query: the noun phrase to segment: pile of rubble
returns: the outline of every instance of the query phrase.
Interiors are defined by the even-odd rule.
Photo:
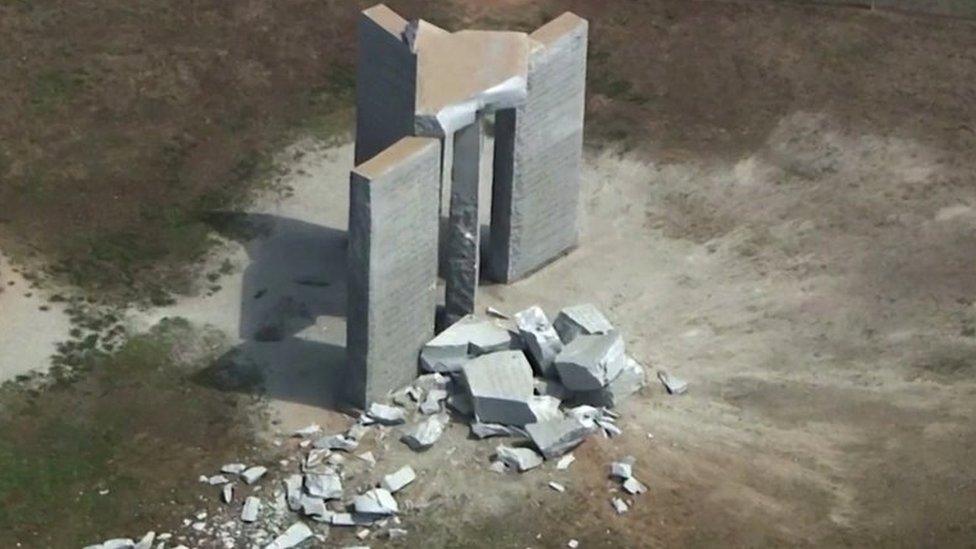
[[[219,498],[237,517],[210,517],[219,524],[207,524],[205,511],[183,522],[189,533],[175,539],[188,543],[202,536],[218,540],[230,549],[244,536],[254,545],[274,549],[295,547],[310,539],[326,540],[328,526],[356,528],[360,541],[376,536],[392,540],[407,534],[398,516],[403,508],[396,498],[418,476],[408,464],[372,483],[348,486],[361,476],[356,466],[368,471],[377,463],[371,451],[355,453],[366,434],[374,429],[378,441],[395,432],[402,443],[417,452],[433,448],[452,420],[467,422],[474,438],[508,437],[512,443],[496,445],[490,469],[497,472],[524,472],[540,466],[545,460],[556,460],[556,469],[567,469],[575,458],[569,452],[596,432],[608,437],[621,434],[612,408],[645,385],[645,369],[626,353],[622,336],[595,306],[587,304],[564,308],[551,323],[540,307],[532,307],[510,318],[490,308],[490,318],[464,317],[423,346],[419,360],[424,373],[409,386],[390,394],[388,403],[373,402],[344,433],[325,434],[317,424],[295,431],[300,455],[280,462],[285,475],[270,497],[262,500],[259,483],[267,472],[266,467],[234,463],[224,465],[216,475],[200,477],[200,481],[220,488]],[[648,489],[632,475],[633,457],[610,464],[610,476],[618,480],[622,491],[635,497]],[[112,540],[89,549],[151,548],[155,534],[151,532],[140,541]],[[669,392],[682,393],[686,383],[663,372],[658,375]],[[614,497],[609,503],[620,515],[630,508],[623,499]],[[238,497],[238,483],[249,486],[249,495]],[[160,549],[171,534],[155,537]],[[561,483],[550,482],[552,490],[565,491]]]

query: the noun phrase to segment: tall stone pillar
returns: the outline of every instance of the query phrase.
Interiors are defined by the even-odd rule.
[[[496,113],[494,171],[491,230],[488,263],[490,276],[497,281],[507,283],[524,277],[574,248],[578,244],[586,64],[588,23],[584,20],[568,12],[532,33],[529,37],[537,43],[529,53],[526,102],[512,109],[503,110]]]
[[[440,141],[434,138],[406,137],[355,168],[350,177],[348,253],[347,359],[349,372],[347,399],[353,404],[363,407],[412,381],[417,375],[419,350],[434,334],[437,295],[438,221],[438,201],[440,169]]]
[[[479,193],[480,161],[483,137],[482,117],[478,115],[473,123],[456,131],[453,136],[453,159],[451,171],[450,211],[446,235],[445,310],[445,319],[449,324],[474,311],[479,275],[480,224],[479,219]]]

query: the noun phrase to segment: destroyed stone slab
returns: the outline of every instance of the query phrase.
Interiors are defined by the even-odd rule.
[[[384,476],[381,482],[381,487],[392,494],[397,492],[412,482],[417,478],[414,470],[409,465],[401,468],[395,472]]]
[[[624,400],[644,387],[646,383],[646,376],[644,368],[637,361],[630,357],[626,357],[625,365],[619,375],[615,378],[605,387],[592,391],[579,392],[574,395],[573,402],[577,403],[610,408],[620,405]]]
[[[533,395],[533,380],[531,366],[521,351],[504,351],[483,355],[472,360],[463,366],[462,373],[477,417],[480,422],[522,426],[536,421],[536,417],[530,406]]]
[[[593,304],[587,303],[563,308],[559,313],[553,323],[554,328],[564,344],[571,343],[578,335],[607,334],[614,330],[613,326],[609,321]]]
[[[419,451],[428,449],[441,437],[449,420],[446,415],[436,415],[422,421],[405,432],[401,439],[406,444],[414,451]]]
[[[573,391],[591,391],[601,389],[620,374],[626,362],[623,339],[619,333],[613,332],[607,334],[593,335],[581,335],[565,346],[554,362],[563,385]]]
[[[533,443],[546,459],[553,459],[566,453],[582,443],[592,430],[575,418],[569,417],[530,424],[525,427]]]
[[[342,486],[341,481],[338,475],[333,473],[325,473],[321,474],[315,473],[307,473],[304,478],[304,484],[306,492],[311,496],[326,499],[338,499],[342,497]]]
[[[513,333],[492,320],[478,318],[472,315],[467,315],[456,322],[425,344],[421,351],[420,360],[422,368],[426,371],[443,373],[459,371],[464,364],[472,358],[483,354],[518,348],[518,342]]]
[[[558,334],[541,308],[534,306],[515,314],[516,324],[525,347],[533,365],[539,374],[548,377],[554,376],[553,361],[562,349],[563,345]]]
[[[507,466],[519,472],[523,472],[539,466],[543,463],[542,457],[530,448],[518,448],[501,445],[496,448],[496,455],[499,460]]]

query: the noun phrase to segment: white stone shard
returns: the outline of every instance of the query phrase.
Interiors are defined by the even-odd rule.
[[[442,435],[450,419],[445,415],[436,415],[428,418],[415,425],[404,433],[401,440],[416,452],[430,448]]]
[[[482,422],[521,426],[535,421],[536,417],[530,406],[533,395],[533,382],[531,366],[521,351],[502,351],[481,356],[472,360],[463,366],[462,373],[478,420]]]
[[[223,475],[215,475],[208,478],[207,480],[210,485],[215,486],[225,484],[230,481]]]
[[[541,308],[537,306],[533,306],[525,310],[515,314],[515,321],[527,352],[537,372],[541,375],[549,377],[554,376],[553,362],[564,346],[558,334]]]
[[[246,498],[246,499],[240,515],[242,521],[250,523],[256,521],[260,512],[262,505],[261,500],[253,495]]]
[[[562,455],[579,445],[593,431],[577,419],[570,417],[530,424],[525,427],[533,443],[546,459],[553,459]]]
[[[291,474],[282,481],[285,489],[285,497],[288,508],[293,511],[298,511],[301,507],[303,480],[302,476],[298,474]]]
[[[476,421],[470,423],[471,432],[476,438],[481,439],[500,436],[527,437],[526,432],[521,428],[492,423],[484,423]]]
[[[241,473],[241,477],[248,485],[253,484],[265,475],[267,471],[267,468],[263,466],[253,466]]]
[[[100,547],[103,549],[132,549],[134,542],[132,539],[124,538],[116,538],[114,539],[108,540],[102,543]]]
[[[370,536],[371,532],[368,528],[364,528],[357,532],[356,537],[361,540],[365,540],[366,539]]]
[[[632,495],[636,495],[641,494],[647,491],[647,487],[637,479],[632,476],[625,480],[622,484],[622,488],[627,492]]]
[[[462,318],[442,332],[424,346],[420,355],[421,365],[425,371],[442,373],[459,371],[463,365],[472,358],[483,354],[518,348],[518,340],[511,331],[499,325],[495,321],[482,319],[469,315]]]
[[[530,399],[529,406],[532,411],[535,418],[535,422],[544,422],[563,418],[564,416],[560,409],[560,400],[555,397],[545,395],[541,396],[537,395],[533,395]]]
[[[384,476],[381,482],[380,486],[392,494],[397,492],[412,482],[417,478],[414,470],[409,465],[401,468],[395,472]]]
[[[573,454],[566,454],[557,461],[556,466],[557,470],[564,470],[568,469],[570,465],[574,462],[576,458]]]
[[[611,463],[611,476],[621,480],[626,480],[632,478],[632,463],[628,463],[627,461],[616,461]]]
[[[328,522],[331,515],[327,508],[324,500],[306,495],[302,495],[300,499],[300,509],[304,515],[320,522]]]
[[[435,414],[441,411],[441,403],[448,398],[448,392],[444,389],[431,389],[427,394],[425,400],[420,405],[419,409],[422,414],[428,415]]]
[[[606,334],[614,330],[613,326],[605,316],[592,304],[588,303],[564,308],[560,311],[553,323],[554,327],[563,343],[568,344],[580,335]]]
[[[247,469],[246,465],[242,463],[229,463],[231,464],[226,464],[221,467],[220,472],[226,474],[239,475]]]
[[[601,389],[618,376],[626,364],[623,339],[619,333],[613,332],[607,334],[589,335],[580,335],[565,346],[555,361],[555,367],[563,384],[571,391],[591,391]]]
[[[292,436],[305,438],[313,436],[317,434],[321,431],[321,427],[317,424],[311,424],[307,426],[294,431]]]
[[[222,501],[226,504],[232,503],[234,496],[234,484],[230,483],[223,486],[221,494]]]
[[[271,543],[265,546],[265,549],[289,549],[297,546],[314,535],[312,531],[305,523],[299,521],[293,524],[280,535],[275,538]]]
[[[487,306],[485,312],[489,315],[500,319],[507,320],[511,318],[510,316],[493,307]]]
[[[628,397],[638,391],[646,385],[646,378],[645,369],[635,360],[628,356],[625,360],[625,364],[621,372],[606,387],[593,391],[577,392],[573,398],[574,402],[609,408],[616,407]]]
[[[613,498],[611,501],[612,506],[617,513],[622,515],[622,514],[626,513],[629,509],[628,505],[620,498]]]
[[[446,375],[435,372],[418,376],[412,386],[422,391],[428,392],[435,389],[446,390],[450,382],[450,378]]]
[[[520,448],[501,445],[496,448],[496,453],[498,460],[504,463],[510,468],[523,472],[537,467],[543,463],[542,457],[530,448]]]
[[[374,402],[370,406],[367,412],[368,415],[382,425],[398,425],[404,423],[406,419],[406,411],[399,407],[386,405]]]
[[[325,473],[321,474],[315,473],[309,473],[304,476],[304,482],[305,490],[310,496],[326,499],[338,499],[342,497],[342,485],[340,477],[334,473]]]
[[[313,443],[313,447],[319,449],[339,450],[349,452],[355,450],[358,446],[358,442],[341,434],[337,434],[318,438]]]
[[[566,490],[565,486],[560,483],[553,481],[548,482],[549,487],[558,492],[562,493]]]
[[[657,376],[667,390],[669,394],[676,395],[680,395],[686,392],[689,384],[684,380],[670,374],[664,370],[659,370]]]
[[[574,539],[570,539],[567,543],[567,547],[571,549],[576,549],[580,546],[578,540]]]
[[[389,491],[381,488],[375,488],[355,497],[353,503],[356,513],[368,515],[393,515],[399,512],[397,502]]]
[[[133,549],[152,549],[152,545],[156,537],[156,533],[153,531],[149,531],[134,545]]]

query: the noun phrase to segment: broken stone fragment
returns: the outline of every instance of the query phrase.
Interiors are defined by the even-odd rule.
[[[561,381],[567,389],[574,391],[591,391],[601,389],[618,376],[626,364],[623,339],[619,333],[613,332],[608,334],[588,335],[581,335],[565,346],[554,362]]]
[[[283,482],[285,489],[285,497],[288,508],[293,511],[297,511],[301,508],[301,504],[303,480],[302,476],[297,474],[292,474],[285,478]]]
[[[483,423],[475,421],[470,424],[471,433],[478,439],[482,439],[499,436],[527,437],[525,431],[519,428],[493,423]]]
[[[479,356],[463,366],[463,377],[474,408],[475,414],[480,422],[522,426],[534,422],[536,418],[529,404],[533,396],[533,382],[531,366],[521,351],[504,351]]]
[[[304,480],[305,491],[311,496],[325,499],[338,499],[342,497],[342,486],[341,481],[338,475],[333,473],[325,473],[321,474],[315,473],[310,473],[305,475]]]
[[[548,484],[550,488],[560,493],[565,492],[566,489],[565,486],[559,483],[554,481],[550,481]]]
[[[228,504],[233,501],[234,493],[234,484],[230,483],[223,486],[221,495],[223,503]]]
[[[535,417],[535,422],[541,422],[564,418],[564,416],[560,409],[560,399],[550,396],[544,396],[534,395],[530,398],[529,405]]]
[[[232,463],[230,464],[226,464],[221,467],[220,472],[226,474],[239,475],[247,469],[246,465],[241,463]]]
[[[534,306],[515,314],[515,319],[520,335],[534,367],[539,374],[550,378],[554,373],[552,366],[555,358],[562,349],[563,345],[558,334],[541,308]]]
[[[627,505],[622,499],[618,498],[613,498],[611,502],[614,509],[618,514],[622,514],[626,513],[629,509]]]
[[[224,475],[215,475],[207,478],[209,485],[215,486],[225,484],[229,481]]]
[[[501,445],[496,448],[496,455],[498,459],[510,468],[523,472],[539,466],[543,461],[542,457],[530,448],[518,448]]]
[[[248,496],[246,499],[241,512],[241,521],[250,523],[256,521],[260,512],[262,505],[260,499],[254,496]]]
[[[328,449],[324,449],[313,448],[309,452],[305,459],[303,466],[303,470],[309,470],[323,464],[325,460],[332,452]]]
[[[554,327],[563,343],[568,344],[581,335],[606,334],[613,330],[613,326],[606,318],[594,305],[587,303],[564,308],[559,313],[553,323]]]
[[[152,545],[155,539],[156,535],[155,531],[148,531],[133,547],[133,549],[152,549]]]
[[[688,387],[688,383],[682,379],[669,374],[669,373],[664,370],[659,370],[657,376],[664,386],[669,394],[676,395],[680,395],[686,392]]]
[[[446,415],[435,415],[417,424],[405,432],[401,438],[402,441],[415,451],[425,450],[431,447],[442,435],[449,419]]]
[[[381,482],[381,487],[392,494],[397,492],[412,482],[416,479],[416,472],[409,466],[404,466],[395,472],[384,476]]]
[[[304,515],[320,522],[327,522],[331,516],[323,499],[313,497],[306,495],[302,495],[300,499],[300,509]]]
[[[632,477],[632,463],[625,460],[620,461],[611,462],[611,476],[622,480],[626,480]]]
[[[553,459],[562,455],[579,445],[593,431],[577,419],[569,417],[530,424],[525,427],[533,443],[546,459]]]
[[[310,437],[317,434],[321,431],[321,427],[316,424],[311,424],[293,432],[293,436],[305,438]]]
[[[339,450],[349,452],[355,450],[358,446],[358,442],[341,434],[319,437],[313,443],[313,447],[319,449]]]
[[[312,530],[305,524],[299,521],[293,524],[280,535],[274,539],[271,543],[264,547],[266,549],[290,549],[300,544],[313,536]]]
[[[133,547],[134,543],[132,539],[124,538],[116,538],[104,542],[100,545],[101,549],[130,549]]]
[[[436,389],[446,390],[450,382],[450,378],[446,375],[434,372],[436,373],[423,374],[417,377],[413,384],[416,389],[427,392]]]
[[[456,372],[471,358],[487,353],[518,348],[518,341],[512,332],[492,320],[480,319],[468,314],[439,334],[422,348],[420,356],[421,367],[428,372]]]
[[[375,488],[355,497],[353,503],[356,513],[368,515],[380,515],[384,516],[397,514],[399,510],[397,503],[389,491],[381,488]]]
[[[242,473],[241,472],[241,477],[248,485],[253,484],[265,475],[267,471],[267,468],[262,466],[256,466],[249,468]]]
[[[632,476],[625,480],[622,484],[623,489],[630,494],[634,495],[641,494],[647,491],[647,487],[642,483]]]
[[[559,459],[556,464],[556,468],[559,470],[564,470],[568,468],[576,459],[573,454],[567,454]]]
[[[354,526],[371,525],[376,520],[371,516],[365,516],[360,514],[344,513],[332,513],[330,520],[330,524],[333,526]]]
[[[396,425],[404,423],[406,418],[405,410],[399,407],[386,405],[373,402],[366,413],[377,422],[383,425]]]
[[[628,397],[641,389],[646,383],[646,376],[644,368],[635,360],[630,357],[626,357],[623,369],[606,387],[592,391],[579,392],[574,395],[573,402],[577,403],[610,408],[616,407]]]

